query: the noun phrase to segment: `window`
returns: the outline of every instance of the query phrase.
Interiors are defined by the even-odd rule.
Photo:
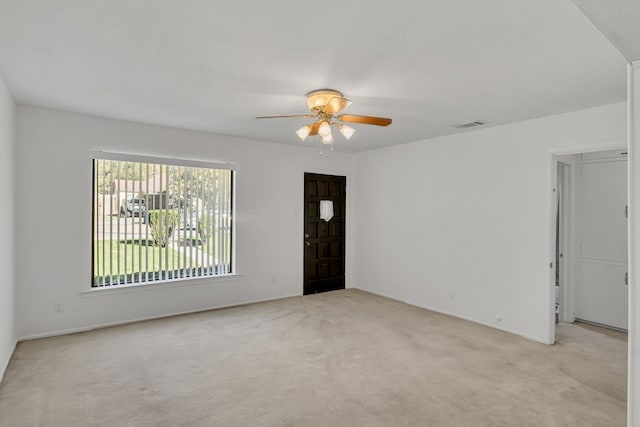
[[[227,165],[100,153],[96,153],[93,160],[92,287],[141,284],[154,282],[224,275],[232,273],[233,170]]]

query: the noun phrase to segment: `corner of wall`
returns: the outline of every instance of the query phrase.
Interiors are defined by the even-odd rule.
[[[15,206],[14,199],[15,195],[14,182],[14,161],[16,138],[16,130],[15,119],[16,105],[11,94],[0,77],[0,197],[7,202],[11,209],[0,211],[0,235],[4,236],[0,241],[0,271],[3,271],[3,277],[0,281],[0,383],[3,377],[16,346],[16,293],[14,260],[15,246],[14,231]]]

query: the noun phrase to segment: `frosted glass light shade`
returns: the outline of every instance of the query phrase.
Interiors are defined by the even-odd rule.
[[[320,126],[318,130],[318,134],[323,137],[323,138],[328,136],[331,135],[331,128],[328,122],[324,121],[320,124]]]
[[[341,98],[344,96],[341,92],[331,89],[320,89],[307,93],[307,101],[309,109],[313,111],[315,107],[316,108],[321,108],[327,105],[331,99],[336,97]]]
[[[329,133],[329,135],[325,137],[322,137],[322,142],[327,145],[332,144],[333,140],[333,137],[331,133]]]
[[[330,200],[321,200],[320,203],[320,218],[328,222],[332,219],[334,215],[333,202]]]
[[[307,125],[300,128],[296,131],[296,133],[301,140],[304,141],[308,136],[311,130],[311,126]]]
[[[355,129],[349,126],[345,125],[340,125],[339,128],[340,131],[343,136],[348,140],[350,139],[355,132]]]

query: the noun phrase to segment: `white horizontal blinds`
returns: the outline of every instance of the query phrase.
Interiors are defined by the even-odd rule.
[[[231,273],[232,170],[204,167],[202,162],[191,162],[187,165],[157,163],[153,161],[126,161],[115,155],[94,159],[93,258],[93,286],[128,285]]]

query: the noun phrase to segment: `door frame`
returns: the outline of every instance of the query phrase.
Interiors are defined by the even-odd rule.
[[[299,244],[297,273],[299,286],[299,295],[303,297],[304,293],[304,228],[305,224],[304,211],[304,179],[305,173],[320,174],[338,176],[342,176],[346,178],[345,199],[345,209],[346,209],[345,222],[345,290],[354,287],[351,275],[351,245],[352,229],[351,225],[352,205],[352,200],[350,188],[353,184],[352,171],[343,169],[329,169],[308,167],[300,168],[299,177],[298,198],[297,202],[296,213],[299,218],[299,226],[297,235]]]
[[[618,149],[628,150],[627,141],[623,140],[616,141],[607,141],[597,144],[592,144],[581,146],[574,146],[565,148],[549,149],[547,152],[548,170],[547,203],[547,262],[544,267],[547,271],[547,312],[546,314],[547,332],[545,339],[545,343],[550,345],[555,343],[556,334],[555,315],[555,270],[556,234],[557,196],[555,190],[557,187],[557,180],[558,156]],[[631,313],[629,313],[629,319],[631,319]],[[631,330],[631,323],[628,330]],[[571,283],[568,288],[572,288]]]
[[[558,257],[560,266],[559,315],[559,322],[572,322],[575,320],[573,311],[574,285],[576,276],[575,265],[575,256],[574,252],[578,249],[575,243],[576,235],[575,237],[576,226],[574,217],[576,204],[574,203],[577,190],[575,184],[571,178],[577,166],[557,160],[558,169],[562,169],[562,182],[558,182],[558,197],[560,198],[559,215],[559,223],[560,227],[559,240],[559,252],[565,256]]]

